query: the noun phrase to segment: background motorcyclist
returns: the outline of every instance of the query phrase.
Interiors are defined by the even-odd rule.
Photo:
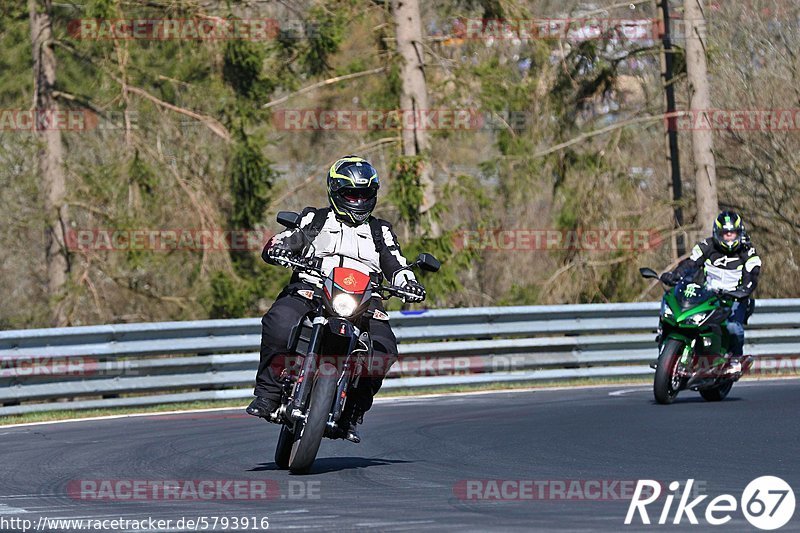
[[[311,240],[311,245],[299,230],[287,230],[274,236],[265,246],[261,257],[268,263],[279,264],[282,258],[299,257],[316,260],[326,276],[334,267],[341,266],[356,269],[372,276],[382,275],[393,284],[414,295],[405,301],[422,302],[427,294],[410,270],[393,273],[407,265],[390,223],[371,216],[377,202],[377,195],[380,184],[377,172],[369,162],[357,156],[346,156],[336,161],[330,168],[327,179],[329,207],[320,209],[308,207],[301,214],[300,227]],[[262,319],[262,334],[259,365],[254,393],[256,397],[247,408],[248,414],[267,418],[279,405],[283,389],[278,381],[284,366],[281,355],[287,355],[287,346],[291,330],[315,306],[310,300],[298,295],[297,291],[321,285],[316,277],[297,272]],[[374,356],[383,364],[370,366],[381,370],[376,375],[362,376],[356,389],[352,393],[341,419],[349,440],[356,442],[360,440],[355,426],[371,405],[391,364],[398,358],[396,340],[388,321],[371,317],[366,325],[372,339]],[[384,310],[378,296],[373,298],[372,309]]]
[[[756,288],[762,263],[746,232],[742,219],[736,212],[724,211],[715,219],[711,239],[705,239],[694,246],[689,257],[680,263],[674,271],[662,274],[661,281],[671,286],[694,271],[703,270],[706,285],[712,289],[729,291],[740,290],[747,294],[733,304],[731,316],[727,320],[727,329],[731,336],[730,359],[727,372],[731,374],[741,372],[741,364],[739,358],[743,355],[744,337],[744,325],[752,310],[753,301],[750,296]]]

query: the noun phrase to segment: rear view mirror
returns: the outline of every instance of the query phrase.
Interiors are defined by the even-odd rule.
[[[639,271],[642,277],[652,279],[659,279],[659,276],[653,269],[649,268],[640,268]]]
[[[430,272],[437,272],[440,268],[441,264],[433,255],[426,253],[422,253],[417,258],[416,262],[420,267],[423,270]]]
[[[277,214],[277,222],[283,226],[289,229],[295,229],[299,227],[301,218],[299,214],[289,211],[282,211]]]

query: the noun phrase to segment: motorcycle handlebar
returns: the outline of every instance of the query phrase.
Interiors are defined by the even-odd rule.
[[[285,257],[275,259],[275,261],[278,265],[295,270],[300,270],[306,273],[314,274],[322,279],[326,278],[325,277],[321,270],[317,267],[302,259],[298,259]]]
[[[414,295],[408,292],[397,286],[386,286],[375,283],[373,283],[373,287],[376,291],[380,293],[382,299],[387,300],[392,296],[403,298],[409,297],[413,299]],[[383,294],[384,292],[389,294],[388,297]]]
[[[747,296],[747,294],[740,290],[732,290],[734,291],[726,290],[716,290],[715,292],[718,296],[722,297],[726,297],[730,298],[737,299],[743,298]]]
[[[715,289],[711,291],[718,297],[725,298],[739,299],[744,298],[748,296],[748,294],[740,289],[734,290]],[[668,292],[686,278],[680,278],[671,283],[668,283],[660,280],[663,286],[665,287],[665,291]]]
[[[302,259],[288,258],[281,258],[274,260],[278,265],[295,270],[299,270],[305,273],[312,274],[319,278],[324,280],[326,277],[319,268]],[[392,285],[387,286],[373,281],[371,286],[380,295],[382,299],[387,300],[392,296],[403,298],[410,297],[412,298],[416,295],[404,290],[400,287]],[[388,293],[388,297],[383,294]]]

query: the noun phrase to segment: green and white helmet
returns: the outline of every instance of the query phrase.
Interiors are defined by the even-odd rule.
[[[362,158],[355,156],[346,156],[336,161],[330,168],[327,179],[328,198],[331,206],[338,217],[349,223],[356,225],[363,223],[369,218],[377,203],[377,194],[380,184],[377,172],[369,162]]]
[[[741,218],[737,213],[730,211],[723,211],[715,220],[713,228],[713,238],[715,246],[721,251],[727,253],[732,253],[738,251],[743,244],[745,231],[743,222]],[[735,238],[728,240],[724,237],[726,233],[735,233]]]

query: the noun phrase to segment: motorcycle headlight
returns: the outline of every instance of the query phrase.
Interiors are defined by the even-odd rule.
[[[355,311],[358,305],[358,303],[354,297],[346,294],[339,294],[332,299],[332,306],[333,310],[337,315],[346,317],[352,315]]]
[[[690,320],[696,325],[700,325],[703,321],[704,322],[708,315],[708,313],[700,313],[693,315]]]
[[[668,306],[666,306],[664,310],[663,316],[665,317],[669,317],[673,316],[673,313],[670,307]]]

